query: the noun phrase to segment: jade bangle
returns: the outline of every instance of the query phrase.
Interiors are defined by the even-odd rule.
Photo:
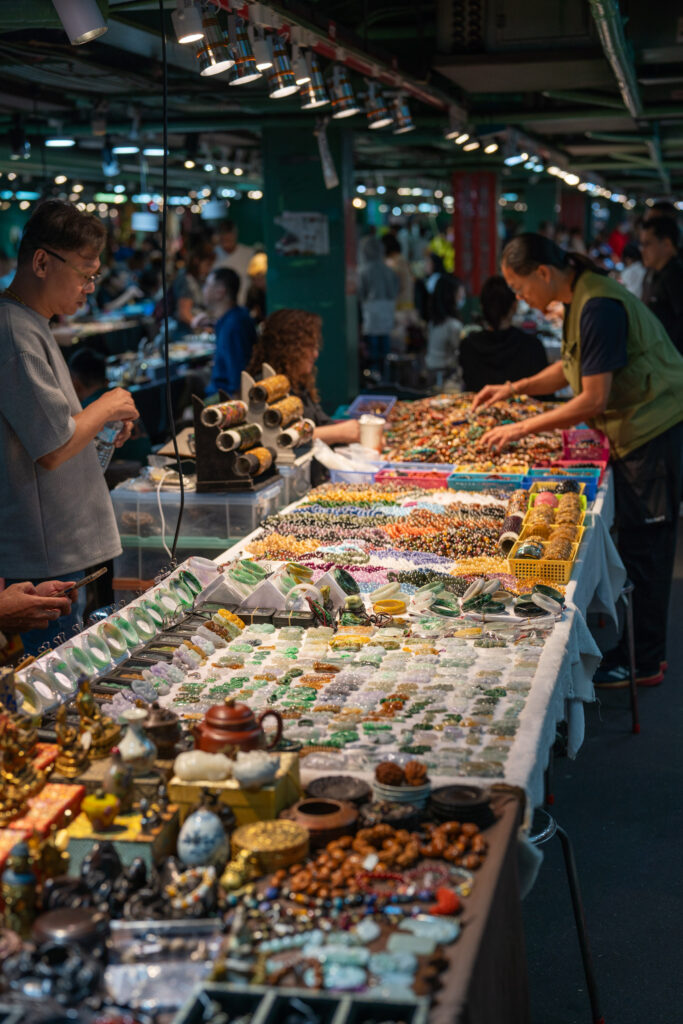
[[[378,601],[392,598],[400,592],[401,586],[399,582],[392,582],[381,586],[372,592],[370,600],[373,604]]]
[[[179,578],[185,585],[192,594],[193,596],[197,596],[203,589],[202,585],[196,576],[189,569],[182,569],[179,573]]]
[[[64,656],[68,666],[78,675],[84,674],[88,676],[95,675],[97,668],[86,651],[78,646],[71,646],[64,649]]]
[[[157,601],[157,605],[163,609],[164,613],[168,616],[175,616],[181,608],[180,602],[177,596],[167,587],[163,587],[156,591],[155,596]]]
[[[126,616],[122,614],[115,617],[111,620],[115,627],[119,629],[124,638],[129,649],[135,648],[140,644],[141,640],[135,628]]]
[[[85,634],[83,641],[84,646],[92,661],[99,670],[107,667],[111,664],[112,658],[111,653],[107,644],[95,631]]]
[[[170,580],[168,586],[177,597],[183,607],[188,609],[193,607],[194,602],[194,598],[188,587],[184,584],[182,580],[177,577]]]
[[[64,660],[57,658],[53,658],[47,664],[46,671],[60,692],[69,695],[75,691],[77,684],[77,676],[73,674],[69,667]]]
[[[165,615],[162,607],[157,602],[150,598],[143,598],[140,603],[140,607],[144,609],[152,620],[159,631],[164,626]]]
[[[144,608],[137,606],[128,611],[129,622],[132,626],[141,640],[147,641],[155,637],[157,630],[154,622]]]
[[[101,623],[97,630],[98,635],[106,644],[113,658],[116,659],[123,657],[127,650],[127,643],[122,631],[111,621],[106,621]]]

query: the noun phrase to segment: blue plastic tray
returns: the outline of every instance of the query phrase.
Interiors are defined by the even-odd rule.
[[[563,476],[585,484],[585,494],[588,500],[592,502],[596,498],[601,471],[599,468],[591,469],[572,470],[562,466],[562,474],[550,473],[545,468],[532,468],[526,477],[523,486],[529,487],[534,483],[544,481],[555,482]]]
[[[345,415],[349,418],[358,418],[364,414],[372,414],[384,417],[387,417],[396,402],[396,396],[391,396],[368,394],[364,395],[360,394],[354,400],[348,408]]]
[[[524,487],[524,474],[486,473],[453,473],[448,477],[447,484],[449,489],[458,490],[479,491],[493,489],[509,490],[511,491]]]

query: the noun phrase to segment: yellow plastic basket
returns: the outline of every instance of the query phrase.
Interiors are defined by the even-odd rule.
[[[528,520],[528,516],[525,516],[519,536],[518,540],[521,541],[525,540],[533,534],[533,530],[529,525]],[[578,544],[583,534],[585,518],[585,513],[582,513],[580,519],[576,525],[579,531],[578,535],[579,539]]]
[[[584,528],[581,527],[578,541],[572,546],[571,560],[533,559],[519,559],[514,557],[522,541],[523,534],[513,547],[508,560],[509,570],[511,574],[522,580],[539,579],[548,582],[566,585],[570,581],[575,559],[583,537]]]

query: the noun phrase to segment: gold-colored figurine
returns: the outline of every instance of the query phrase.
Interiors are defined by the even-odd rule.
[[[55,766],[56,773],[66,778],[74,778],[84,772],[89,762],[88,750],[84,745],[78,726],[68,724],[66,705],[61,705],[56,714],[56,726],[57,742],[59,750]]]
[[[223,889],[231,891],[240,888],[253,878],[261,873],[258,868],[258,860],[253,854],[246,850],[240,850],[233,859],[227,865],[220,879],[220,884]]]
[[[44,772],[36,769],[32,759],[34,755],[37,736],[37,731],[32,720],[23,716],[10,713],[0,715],[0,827],[4,827],[24,812],[29,798],[37,793],[44,785],[46,777]]]
[[[91,738],[89,755],[92,760],[98,760],[109,756],[112,747],[116,746],[121,738],[122,732],[121,727],[115,723],[113,719],[103,713],[92,694],[89,681],[85,680],[81,685],[76,700],[76,704],[80,719],[80,734],[89,733]]]

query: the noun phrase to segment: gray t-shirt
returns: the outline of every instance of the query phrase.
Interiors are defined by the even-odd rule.
[[[110,497],[93,443],[51,472],[41,467],[36,460],[67,443],[75,429],[74,415],[82,411],[65,362],[49,327],[48,320],[38,313],[6,297],[0,297],[0,577],[31,579],[49,578],[74,572],[115,557],[122,551]]]

